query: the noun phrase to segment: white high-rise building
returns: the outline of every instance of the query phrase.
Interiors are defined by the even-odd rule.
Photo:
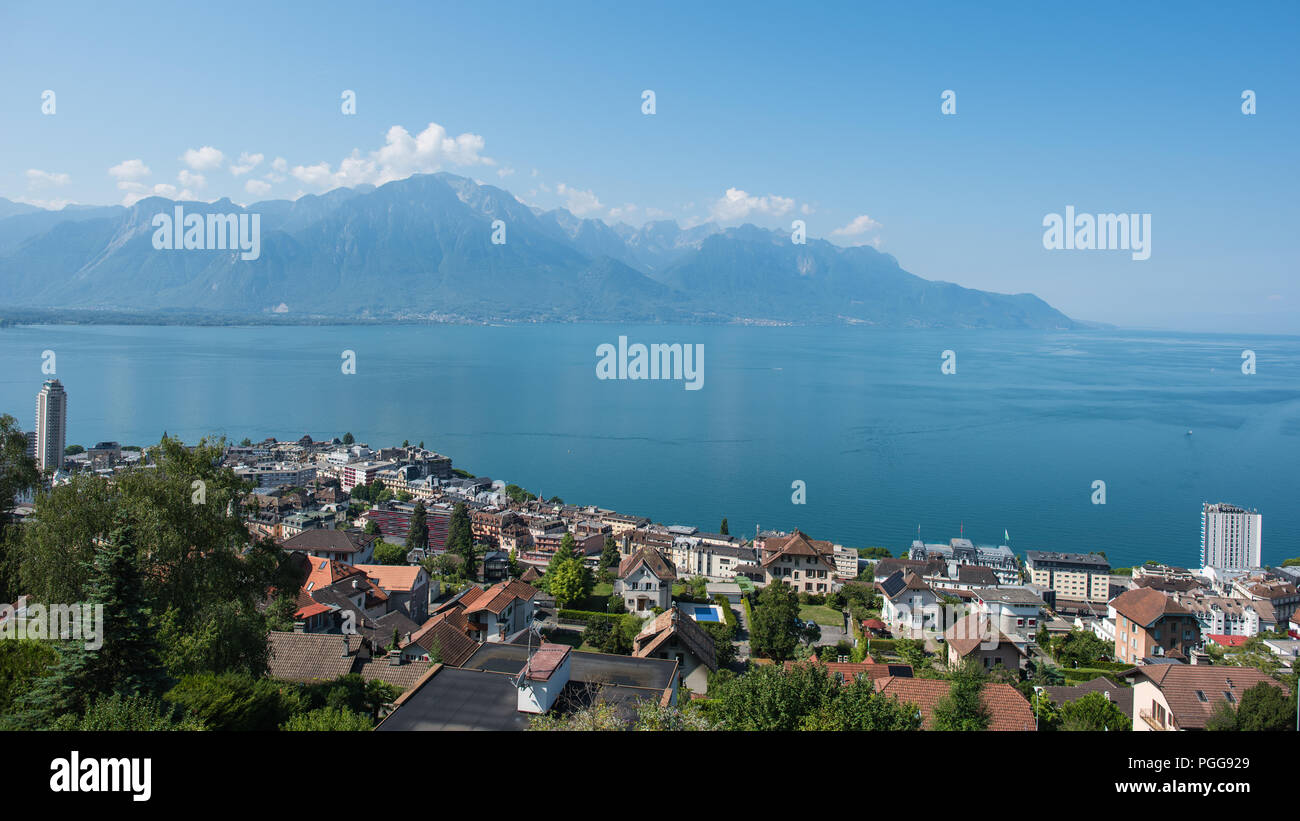
[[[1262,567],[1262,542],[1261,538],[1262,514],[1225,503],[1203,503],[1203,509],[1201,558],[1203,567],[1230,570],[1249,570]]]
[[[67,395],[58,379],[50,379],[45,381],[36,401],[36,416],[34,456],[38,468],[44,470],[56,470],[62,466],[66,444],[67,412]]]

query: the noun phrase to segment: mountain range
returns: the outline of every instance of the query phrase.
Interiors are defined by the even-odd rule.
[[[711,223],[685,228],[672,221],[649,222],[639,228],[529,207],[504,190],[445,172],[286,200],[268,200],[241,207],[228,200],[180,203],[186,214],[260,214],[260,257],[246,261],[233,250],[164,251],[153,248],[153,216],[172,213],[178,203],[161,197],[144,198],[130,206],[70,206],[55,212],[0,199],[0,308],[149,312],[170,311],[346,319],[429,319],[459,321],[612,321],[858,323],[889,327],[1073,328],[1077,323],[1032,294],[1003,295],[920,278],[902,269],[894,257],[867,246],[843,247],[816,238],[794,245],[789,233],[747,225],[727,229]],[[505,243],[492,243],[495,220],[505,223]]]

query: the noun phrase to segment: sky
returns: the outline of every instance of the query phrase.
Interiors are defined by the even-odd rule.
[[[0,196],[45,207],[131,202],[147,194],[248,203],[444,170],[500,186],[531,205],[637,225],[653,219],[783,227],[803,219],[809,235],[846,245],[872,244],[916,275],[1006,293],[1033,292],[1074,318],[1133,327],[1233,333],[1300,333],[1300,279],[1294,246],[1300,166],[1300,3],[994,3],[817,4],[813,9],[786,3],[388,3],[379,11],[331,3],[103,4],[7,2],[0,9]],[[1150,258],[1140,261],[1121,250],[1044,249],[1044,218],[1069,206],[1081,213],[1151,214]],[[342,113],[344,90],[355,92],[355,115]],[[1242,113],[1244,90],[1255,92],[1255,114]],[[42,113],[44,91],[54,91],[54,114]],[[646,90],[654,91],[654,114],[642,113]],[[955,114],[940,109],[949,90],[955,94]]]

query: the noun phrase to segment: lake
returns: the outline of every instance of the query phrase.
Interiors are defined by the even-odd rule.
[[[583,325],[209,327],[53,326],[0,329],[0,409],[31,428],[44,350],[55,351],[57,374],[69,393],[69,445],[109,440],[147,446],[166,432],[190,442],[207,433],[241,439],[354,436],[376,447],[417,441],[452,457],[454,465],[544,494],[713,531],[726,516],[733,534],[798,527],[814,536],[856,547],[906,548],[918,531],[926,542],[944,542],[963,533],[977,543],[1002,543],[1005,530],[1015,550],[1105,551],[1114,567],[1153,560],[1198,564],[1201,502],[1224,501],[1261,510],[1265,561],[1300,555],[1300,517],[1295,504],[1300,443],[1300,338],[1101,331],[880,330],[862,327]],[[703,345],[704,373],[699,390],[687,390],[685,381],[597,379],[598,345],[636,342]],[[1242,374],[1244,349],[1255,351],[1257,373]],[[343,351],[356,355],[356,374],[342,373]],[[944,350],[955,353],[955,373],[941,373]],[[796,480],[807,487],[804,505],[791,501]],[[1105,504],[1093,504],[1097,480],[1105,482]]]

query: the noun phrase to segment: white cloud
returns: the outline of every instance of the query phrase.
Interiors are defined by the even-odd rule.
[[[755,196],[737,188],[728,188],[723,197],[713,204],[710,211],[711,218],[721,222],[744,220],[754,213],[767,216],[781,216],[788,213],[795,205],[793,199],[773,195],[765,196]]]
[[[211,146],[204,146],[198,149],[187,149],[181,157],[182,161],[192,169],[196,171],[212,170],[218,168],[224,160],[224,154],[219,150]]]
[[[513,175],[516,171],[511,167],[501,167],[497,172],[498,177],[503,179],[508,176]]]
[[[120,180],[136,180],[148,176],[152,173],[148,167],[140,159],[130,159],[111,167],[107,172],[112,176]]]
[[[237,161],[230,164],[230,170],[233,175],[240,176],[249,172],[260,164],[264,159],[264,155],[260,153],[254,154],[243,152]]]
[[[204,175],[192,172],[186,169],[182,169],[179,173],[177,179],[184,187],[203,188],[206,184],[206,179]]]
[[[384,146],[365,155],[356,149],[333,170],[324,162],[309,166],[295,166],[290,173],[299,180],[323,190],[366,183],[380,185],[421,173],[431,173],[448,166],[496,165],[493,160],[481,154],[486,142],[482,136],[466,133],[453,137],[448,136],[445,127],[431,122],[423,131],[413,137],[403,126],[391,126],[386,133]]]
[[[267,195],[271,189],[271,184],[260,180],[251,179],[246,182],[244,187],[246,192],[259,197]]]
[[[37,169],[27,169],[26,175],[30,187],[35,187],[47,185],[61,186],[70,183],[70,176],[66,173],[52,173]]]
[[[578,216],[601,210],[605,207],[600,203],[596,195],[590,190],[581,190],[568,187],[563,183],[559,183],[556,188],[556,194],[566,198],[566,209]]]
[[[152,188],[152,194],[155,195],[175,199],[178,193],[178,189],[173,185],[165,183],[157,183]]]
[[[620,207],[613,207],[609,209],[609,218],[616,220],[626,218],[638,211],[638,207],[634,204],[628,203]]]
[[[881,240],[878,236],[868,240],[863,236],[867,233],[878,230],[882,225],[867,215],[863,214],[856,217],[847,224],[831,231],[829,236],[852,240],[847,245],[871,245],[878,248]]]

